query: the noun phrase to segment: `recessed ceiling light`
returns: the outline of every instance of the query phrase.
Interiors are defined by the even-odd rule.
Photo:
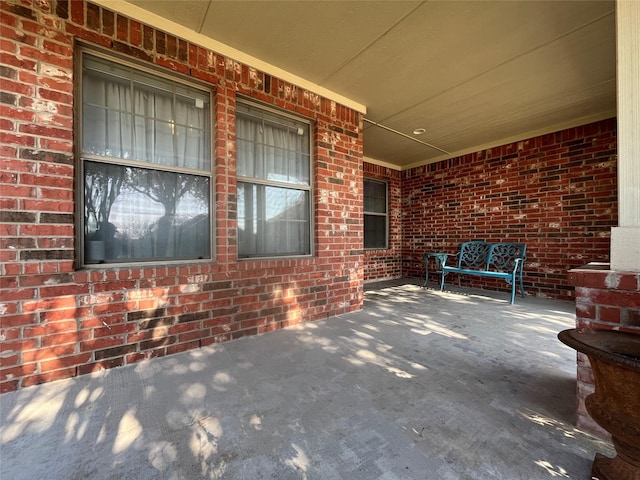
[[[413,131],[414,136],[415,135],[420,135],[425,133],[427,131],[423,128],[418,128]]]

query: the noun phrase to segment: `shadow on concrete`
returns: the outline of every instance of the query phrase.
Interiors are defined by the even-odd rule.
[[[366,286],[365,310],[262,335],[71,379],[28,388],[0,396],[1,420],[0,477],[15,479],[263,479],[507,479],[588,478],[594,452],[613,453],[610,446],[573,427],[575,396],[575,352],[557,341],[556,332],[574,325],[574,304],[534,298],[519,299],[511,306],[501,293],[421,289],[414,281],[395,281]]]

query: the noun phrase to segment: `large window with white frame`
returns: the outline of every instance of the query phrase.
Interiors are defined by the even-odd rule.
[[[210,259],[212,255],[212,217],[211,92],[201,86],[86,49],[81,49],[80,115],[79,134],[80,167],[79,171],[81,226],[81,265],[120,263]]]
[[[388,231],[387,184],[386,182],[365,178],[364,181],[364,247],[367,249],[386,249],[388,246]]]
[[[312,251],[311,236],[312,215],[311,204],[311,126],[309,122],[247,101],[238,101],[236,114],[237,178],[238,256],[244,258],[311,255]]]

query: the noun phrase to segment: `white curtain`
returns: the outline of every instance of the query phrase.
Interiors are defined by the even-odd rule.
[[[206,171],[210,170],[208,110],[199,104],[199,99],[176,95],[171,90],[171,82],[167,81],[164,89],[89,70],[85,72],[83,84],[83,148],[85,152],[105,156],[143,161],[151,163]]]
[[[127,159],[132,158],[133,144],[131,95],[127,85],[117,81],[108,81],[93,74],[85,74],[83,88],[83,151],[87,153]]]
[[[286,119],[280,120],[263,119],[239,114],[236,120],[237,152],[238,175],[247,177],[274,181],[294,183],[300,185],[309,185],[310,179],[308,125]]]
[[[238,177],[248,177],[238,182],[238,225],[239,255],[244,256],[260,256],[310,253],[310,235],[309,190],[293,187],[309,185],[308,127],[296,126],[293,121],[268,114],[253,116],[242,113],[237,116],[236,123]],[[287,182],[291,187],[261,184],[261,180],[268,182]]]

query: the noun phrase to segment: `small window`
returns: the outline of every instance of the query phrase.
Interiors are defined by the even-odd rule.
[[[311,255],[311,180],[310,123],[248,103],[238,102],[236,125],[237,161],[238,256],[242,258],[305,255]]]
[[[387,185],[385,182],[364,178],[364,245],[366,249],[387,249],[388,227],[387,200]]]
[[[82,61],[80,144],[81,148],[80,183],[84,188],[81,196],[83,264],[121,263],[172,260],[211,259],[212,201],[210,92],[126,63],[83,52]]]

